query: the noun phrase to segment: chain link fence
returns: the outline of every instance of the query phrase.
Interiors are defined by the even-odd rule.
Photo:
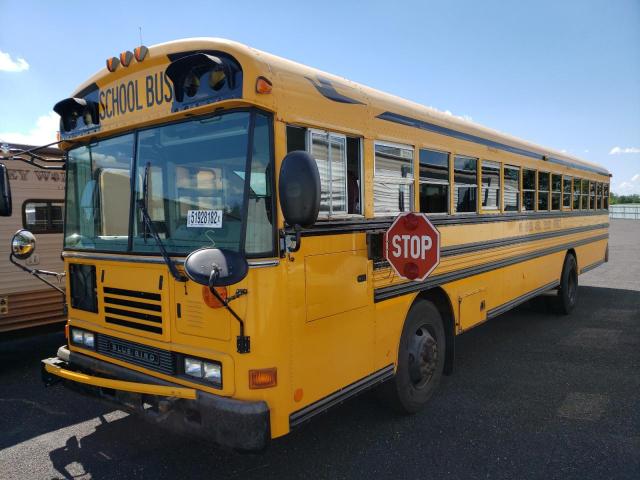
[[[640,220],[640,204],[620,204],[616,205],[610,205],[609,210],[609,215],[611,219],[631,219]]]

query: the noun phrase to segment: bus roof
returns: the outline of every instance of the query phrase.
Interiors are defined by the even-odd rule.
[[[252,68],[268,77],[274,77],[281,73],[304,77],[311,81],[313,77],[331,82],[337,82],[348,89],[349,95],[347,103],[365,104],[379,118],[440,133],[448,134],[463,140],[471,140],[515,153],[529,152],[552,159],[557,163],[572,164],[603,175],[610,175],[608,170],[597,164],[586,161],[571,155],[524,140],[481,125],[477,123],[410,101],[317,69],[226,39],[202,37],[177,40],[159,44],[149,47],[149,55],[156,58],[177,53],[212,50],[223,51],[237,58],[243,66],[251,64]],[[99,84],[112,73],[104,67],[76,89],[74,96],[79,94],[91,85]]]

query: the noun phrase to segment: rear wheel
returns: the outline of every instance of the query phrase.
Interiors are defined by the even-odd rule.
[[[560,286],[558,290],[557,295],[553,300],[553,306],[555,311],[560,314],[567,315],[571,313],[577,304],[578,286],[578,280],[577,263],[574,255],[570,253],[566,255],[560,281]]]
[[[384,401],[396,410],[405,413],[414,413],[420,410],[428,401],[433,394],[441,378],[445,360],[445,335],[441,316],[434,304],[425,300],[418,300],[411,308],[407,316],[400,341],[398,357],[398,363],[395,377],[381,386],[380,393]]]

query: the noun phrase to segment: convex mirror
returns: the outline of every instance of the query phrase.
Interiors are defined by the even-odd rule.
[[[0,164],[0,216],[7,217],[12,215],[12,201],[10,185],[8,174],[8,169],[4,164]]]
[[[13,236],[11,242],[11,251],[14,256],[20,260],[24,260],[30,257],[35,250],[36,244],[35,236],[29,230],[18,230]]]
[[[185,272],[188,278],[195,282],[212,288],[218,286],[226,286],[238,283],[245,278],[248,272],[248,264],[244,256],[240,253],[224,249],[208,248],[201,248],[189,254],[185,260]]]
[[[281,165],[279,179],[279,192],[281,207],[286,223],[291,226],[310,227],[316,222],[319,213],[321,194],[321,187],[319,171],[315,160],[306,151],[292,151],[285,156]]]

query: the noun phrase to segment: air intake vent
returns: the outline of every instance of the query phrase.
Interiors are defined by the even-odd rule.
[[[163,328],[161,298],[161,294],[107,287],[104,286],[105,322],[111,324],[160,335],[163,333]]]
[[[69,270],[71,294],[71,308],[97,313],[98,309],[97,304],[96,279],[96,270],[95,266],[91,265],[71,263],[69,266]]]

